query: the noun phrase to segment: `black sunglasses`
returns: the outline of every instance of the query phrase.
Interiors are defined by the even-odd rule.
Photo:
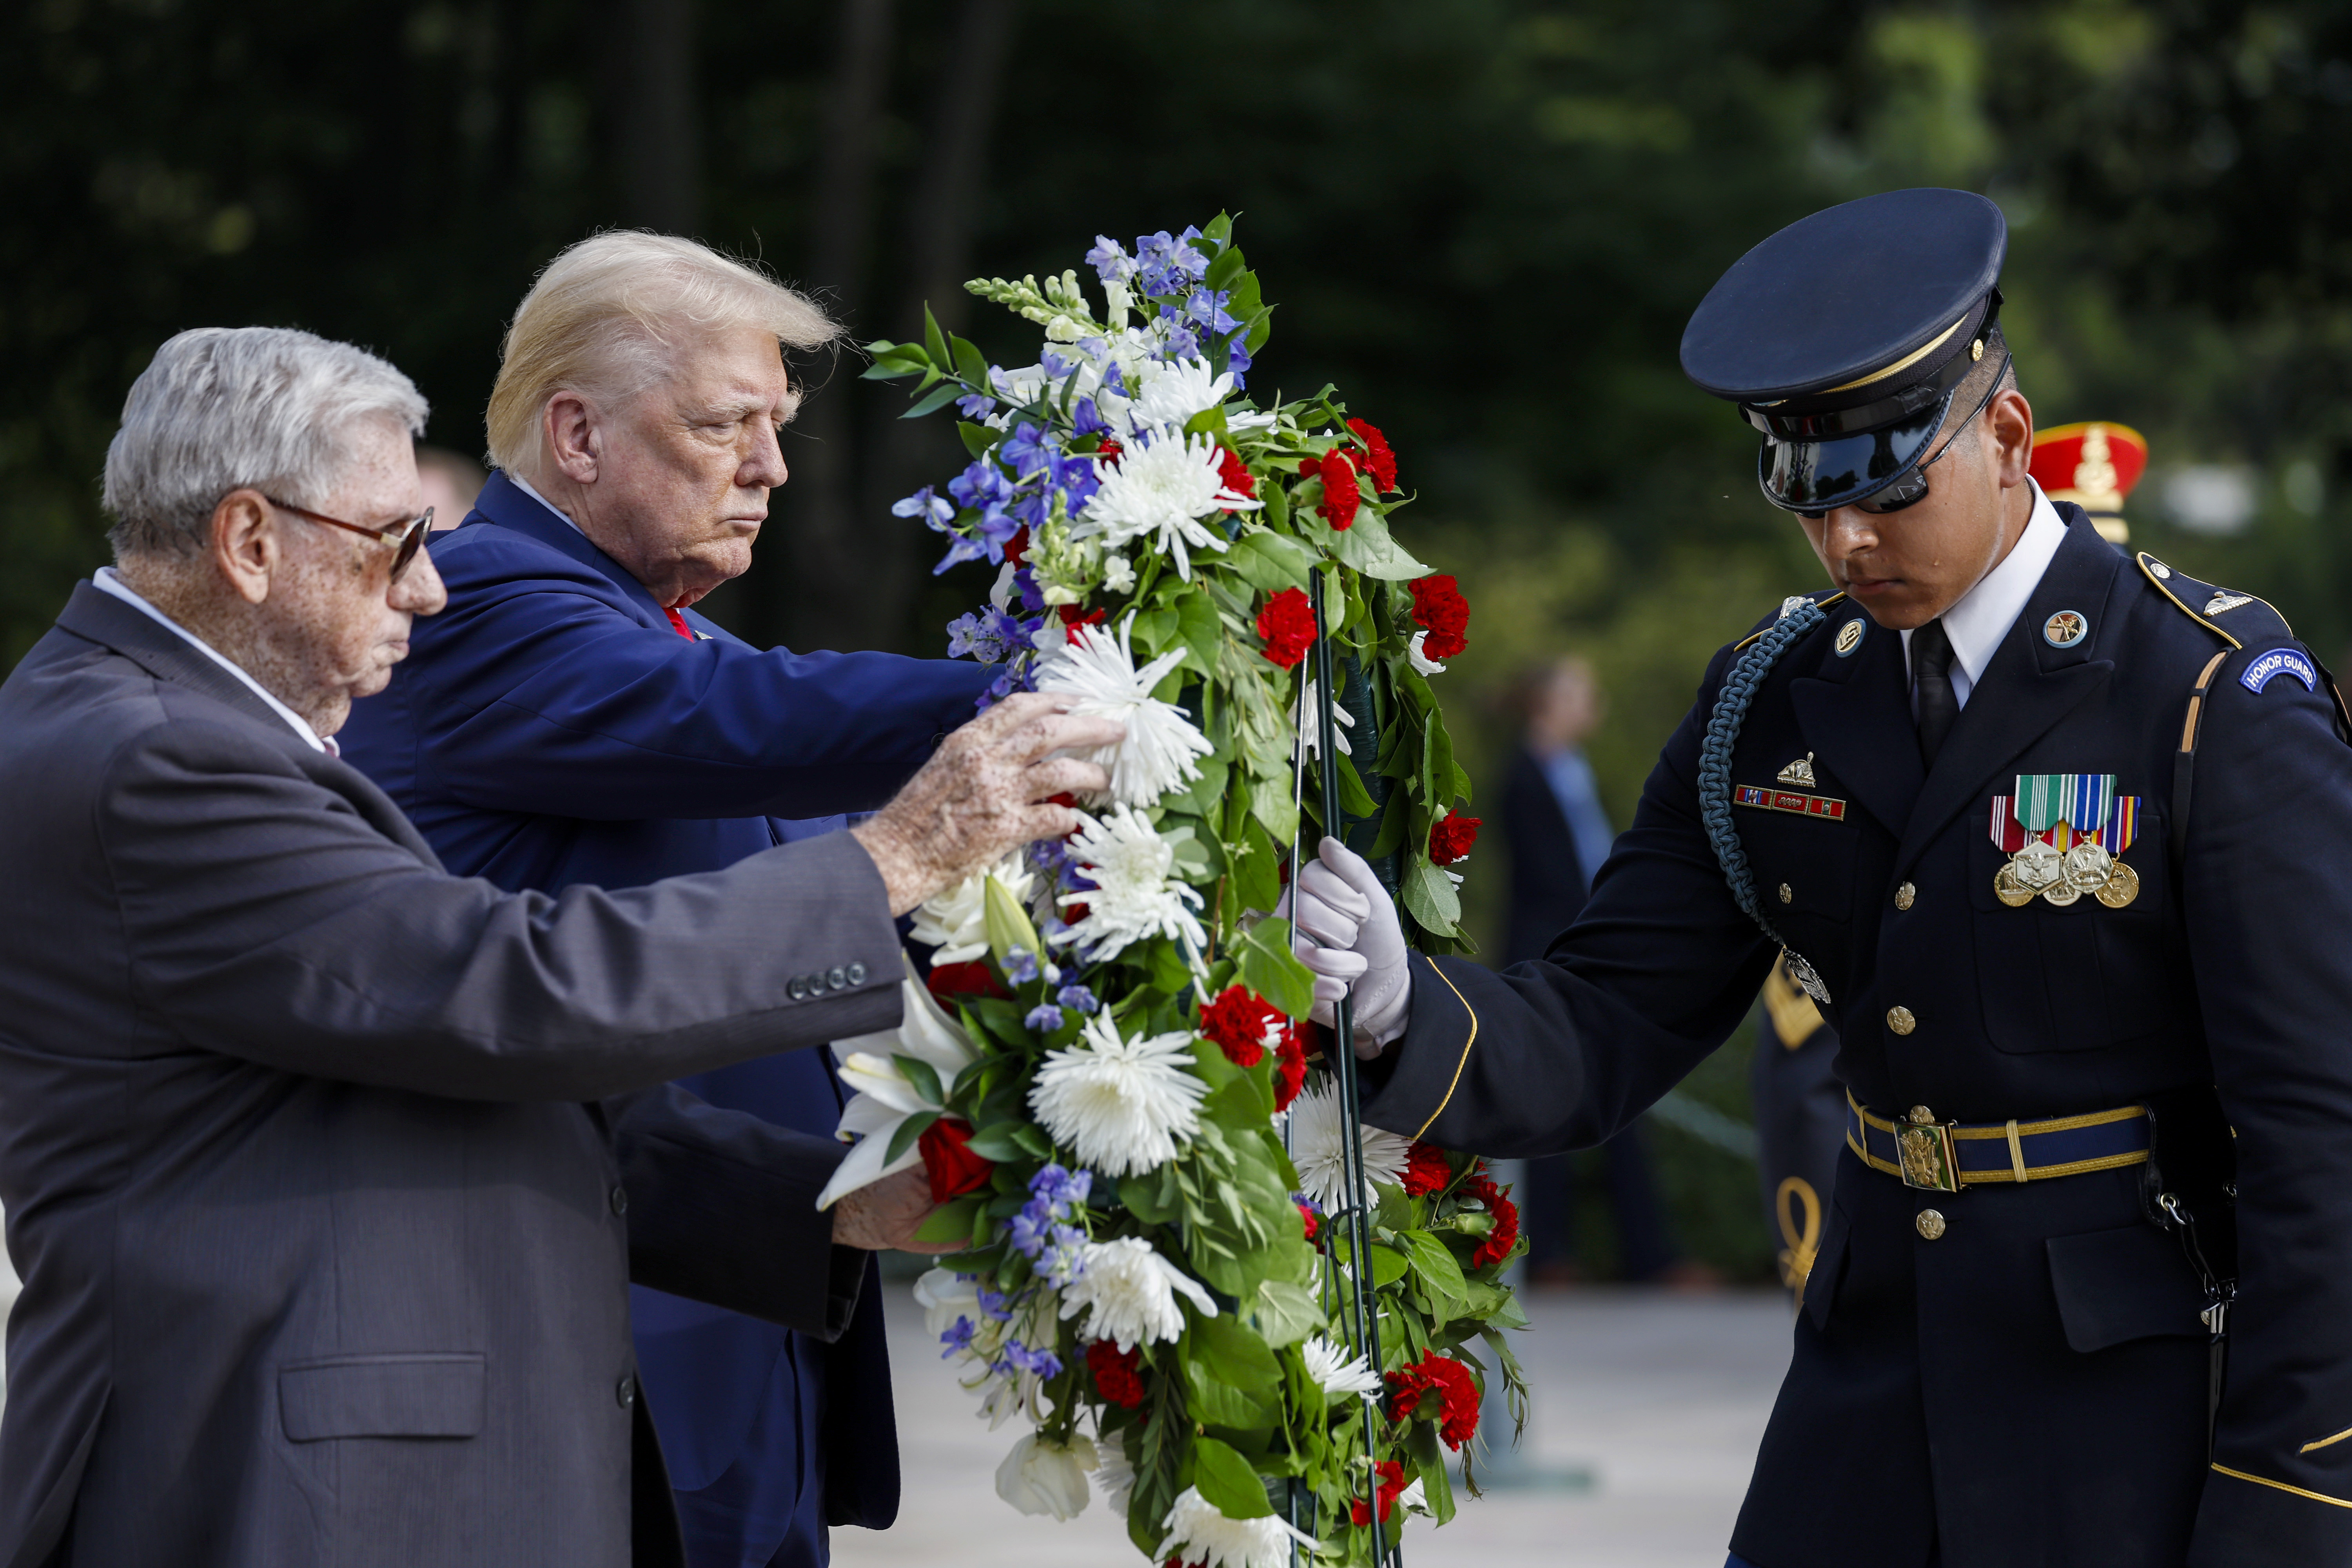
[[[346,521],[264,496],[272,506],[319,523],[333,526],[397,545],[391,570],[391,580],[397,581],[415,558],[431,527],[436,510],[429,506],[421,516],[408,522],[378,529]]]
[[[1978,404],[1931,456],[1883,488],[1849,504],[1858,510],[1874,515],[1892,513],[1917,504],[1930,493],[1926,471],[1944,456],[1969,424],[1988,407],[1992,397],[1999,392],[2010,363],[2010,355],[2004,351],[2000,364]],[[1799,510],[1798,515],[1809,521],[1824,521],[1827,511]]]

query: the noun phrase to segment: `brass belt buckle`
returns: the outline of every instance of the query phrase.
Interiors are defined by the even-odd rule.
[[[1906,1186],[1917,1190],[1956,1194],[1960,1188],[1958,1162],[1949,1123],[1937,1123],[1926,1106],[1914,1106],[1906,1121],[1897,1121],[1895,1135],[1899,1155],[1900,1177]]]

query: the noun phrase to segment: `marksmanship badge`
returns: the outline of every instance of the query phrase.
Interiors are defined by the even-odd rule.
[[[2117,796],[2115,774],[2041,774],[2017,775],[2014,795],[1992,797],[1990,826],[1992,841],[2011,857],[1996,875],[1995,893],[2006,906],[2023,907],[2038,896],[2053,906],[2069,906],[2088,894],[2108,908],[2121,909],[2133,901],[2140,888],[2136,871],[2119,858],[2137,838],[2138,796]]]

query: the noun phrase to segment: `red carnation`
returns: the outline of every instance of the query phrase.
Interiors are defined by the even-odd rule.
[[[1122,1351],[1112,1341],[1097,1340],[1088,1345],[1085,1358],[1098,1392],[1109,1402],[1129,1410],[1140,1407],[1146,1392],[1140,1375],[1141,1358],[1139,1346]]]
[[[1321,459],[1317,470],[1323,481],[1324,496],[1317,506],[1318,514],[1335,531],[1345,531],[1353,525],[1361,499],[1354,466],[1345,452],[1334,449]]]
[[[1201,1008],[1201,1033],[1218,1045],[1231,1062],[1241,1068],[1252,1068],[1264,1059],[1270,1028],[1287,1029],[1286,1017],[1244,986],[1236,984]]]
[[[1494,1226],[1473,1254],[1473,1268],[1482,1268],[1505,1258],[1514,1247],[1519,1234],[1519,1214],[1515,1203],[1490,1179],[1482,1173],[1465,1184],[1463,1194],[1484,1202],[1494,1217]]]
[[[1429,854],[1433,862],[1441,866],[1454,864],[1465,859],[1475,843],[1482,822],[1479,818],[1452,814],[1432,825],[1429,837]]]
[[[952,1005],[952,999],[959,996],[1008,997],[1010,994],[985,962],[976,961],[934,966],[927,977],[927,987],[943,1006]]]
[[[932,1201],[936,1205],[987,1186],[994,1168],[993,1163],[971,1152],[968,1146],[973,1133],[970,1125],[961,1121],[943,1119],[936,1121],[919,1136],[918,1145],[927,1174]]]
[[[1422,648],[1424,658],[1441,662],[1465,650],[1469,606],[1459,592],[1455,578],[1450,574],[1436,574],[1413,581],[1410,585],[1413,599],[1412,620],[1430,633]]]
[[[1084,612],[1075,604],[1056,606],[1057,613],[1066,628],[1066,643],[1078,644],[1077,627],[1087,626],[1101,626],[1107,621],[1107,609],[1098,607],[1090,612]]]
[[[1402,1188],[1409,1196],[1420,1196],[1442,1191],[1452,1180],[1453,1173],[1444,1151],[1424,1142],[1414,1142],[1409,1147],[1407,1166],[1402,1177]]]
[[[1384,1523],[1389,1521],[1395,1500],[1405,1489],[1401,1460],[1381,1461],[1376,1468],[1379,1478],[1377,1491],[1380,1517]],[[1364,1499],[1351,1500],[1350,1508],[1352,1522],[1359,1527],[1369,1526],[1371,1508]]]
[[[1016,565],[1024,564],[1030,542],[1030,530],[1024,523],[1006,544],[1003,552],[1006,561]]]
[[[1396,462],[1392,449],[1381,432],[1363,420],[1352,418],[1347,421],[1347,426],[1363,445],[1365,456],[1361,464],[1372,477],[1377,490],[1383,493],[1398,489]]]
[[[1230,494],[1255,500],[1256,493],[1256,479],[1239,456],[1229,447],[1220,447],[1220,479],[1225,491]],[[1234,509],[1230,507],[1223,510],[1230,515]]]
[[[1115,439],[1107,437],[1103,439],[1092,456],[1098,460],[1115,466],[1119,462],[1123,450],[1121,443]]]
[[[1273,1084],[1276,1110],[1280,1111],[1287,1109],[1302,1089],[1307,1070],[1307,1054],[1295,1028],[1285,1030],[1277,1046]]]
[[[1311,1245],[1316,1243],[1320,1228],[1320,1218],[1306,1203],[1297,1203],[1297,1206],[1302,1219],[1305,1240]]]
[[[1389,1411],[1390,1419],[1402,1422],[1421,1413],[1425,1395],[1437,1395],[1440,1436],[1449,1448],[1458,1449],[1476,1431],[1479,1411],[1479,1393],[1472,1373],[1461,1362],[1432,1352],[1418,1363],[1384,1374],[1393,1393]]]
[[[1295,668],[1311,647],[1315,635],[1314,615],[1307,595],[1297,588],[1286,588],[1270,596],[1256,616],[1256,629],[1264,644],[1263,657],[1286,670]]]

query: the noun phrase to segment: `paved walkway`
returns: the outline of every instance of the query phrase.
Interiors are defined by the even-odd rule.
[[[1777,1292],[1687,1296],[1605,1289],[1534,1294],[1528,1302],[1534,1326],[1517,1343],[1534,1384],[1536,1403],[1525,1442],[1538,1468],[1584,1485],[1570,1489],[1490,1489],[1441,1531],[1420,1522],[1406,1535],[1410,1568],[1721,1568],[1733,1518],[1789,1352],[1788,1309]],[[1019,1515],[993,1495],[993,1468],[1023,1428],[1013,1423],[992,1434],[922,1335],[920,1315],[899,1286],[889,1306],[906,1498],[898,1524],[889,1531],[835,1531],[835,1560],[840,1568],[1143,1568],[1145,1562],[1099,1500],[1068,1524]]]

